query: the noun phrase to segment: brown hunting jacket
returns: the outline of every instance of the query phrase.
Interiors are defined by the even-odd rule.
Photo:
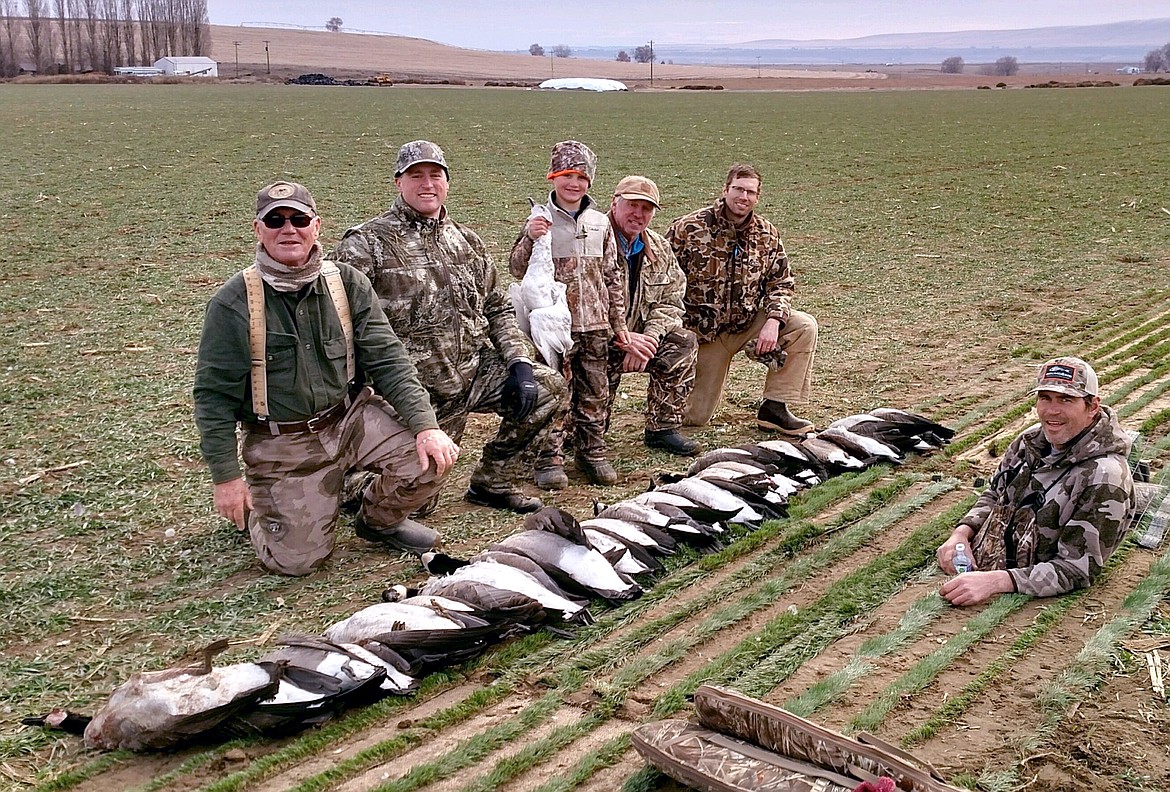
[[[687,279],[684,324],[695,332],[700,343],[710,343],[718,334],[744,332],[761,310],[785,324],[790,313],[795,283],[782,241],[774,225],[754,213],[737,228],[724,216],[724,202],[721,197],[715,204],[679,218],[672,223],[666,236]]]

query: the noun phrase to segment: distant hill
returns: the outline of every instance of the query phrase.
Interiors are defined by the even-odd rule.
[[[657,58],[681,63],[752,65],[758,61],[767,64],[834,64],[937,63],[949,56],[959,56],[969,63],[992,62],[1005,55],[1013,56],[1022,62],[1140,63],[1147,52],[1170,42],[1170,17],[1086,26],[1059,26],[1013,30],[989,30],[887,34],[845,39],[796,40],[792,39],[764,39],[717,47],[656,47]],[[573,50],[578,57],[613,57],[614,47],[580,47]]]

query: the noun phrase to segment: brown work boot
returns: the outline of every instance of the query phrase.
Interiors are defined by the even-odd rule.
[[[546,490],[560,490],[566,488],[569,482],[563,467],[558,465],[544,468],[539,468],[535,471],[534,478],[535,484],[540,488]]]
[[[594,459],[578,456],[576,459],[578,467],[591,483],[606,486],[616,484],[618,480],[618,475],[612,465],[605,459]]]
[[[803,436],[814,430],[814,424],[810,421],[795,416],[788,408],[784,402],[766,399],[762,403],[757,415],[757,426],[764,431],[777,432],[794,436]]]
[[[420,555],[437,547],[439,543],[439,534],[428,527],[408,518],[390,527],[377,527],[369,525],[363,515],[359,513],[354,522],[354,529],[357,536],[368,541],[384,544],[402,551]]]

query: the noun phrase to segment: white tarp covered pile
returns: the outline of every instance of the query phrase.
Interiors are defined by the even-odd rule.
[[[585,90],[602,92],[607,91],[624,91],[629,89],[624,83],[614,80],[598,78],[556,78],[543,81],[538,87],[542,89],[564,89]]]

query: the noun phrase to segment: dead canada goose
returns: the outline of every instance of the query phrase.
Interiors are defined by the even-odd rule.
[[[895,448],[882,441],[856,433],[850,430],[838,428],[834,429],[830,428],[817,433],[816,438],[834,443],[869,465],[883,460],[895,464],[902,464],[903,460],[902,454]]]
[[[589,596],[596,596],[611,602],[618,602],[636,598],[642,595],[642,589],[637,583],[619,573],[595,550],[575,543],[559,535],[543,531],[522,531],[492,545],[490,549],[501,549],[525,555],[537,563],[555,580],[567,589],[577,591]]]
[[[865,462],[846,451],[840,446],[827,440],[814,435],[801,441],[801,446],[818,458],[830,473],[842,473],[864,469],[868,466]]]
[[[766,517],[741,498],[711,483],[691,476],[680,481],[659,487],[656,491],[677,494],[708,507],[722,511],[735,510],[734,516],[730,518],[731,522],[759,525]]]
[[[951,441],[955,435],[954,430],[927,418],[919,414],[894,408],[876,408],[868,412],[876,417],[893,422],[906,424],[910,427],[909,432],[935,447],[939,447]]]
[[[464,580],[481,582],[498,589],[521,593],[540,603],[547,614],[554,614],[564,621],[586,624],[593,622],[583,602],[573,599],[563,593],[557,584],[550,579],[551,588],[544,585],[536,577],[509,563],[501,563],[495,559],[477,557],[474,562],[444,577],[431,579],[420,588],[421,593],[442,593],[454,581]],[[499,556],[513,555],[508,553],[492,553]],[[527,563],[535,565],[530,559],[524,558]],[[539,574],[546,578],[547,574],[540,570]]]
[[[278,689],[280,669],[276,664],[240,663],[216,668],[211,666],[211,657],[229,644],[226,640],[216,642],[204,650],[204,662],[198,665],[135,674],[117,688],[85,728],[84,739],[88,747],[109,750],[160,750],[208,735],[239,713],[253,708],[258,701],[271,697]]]

